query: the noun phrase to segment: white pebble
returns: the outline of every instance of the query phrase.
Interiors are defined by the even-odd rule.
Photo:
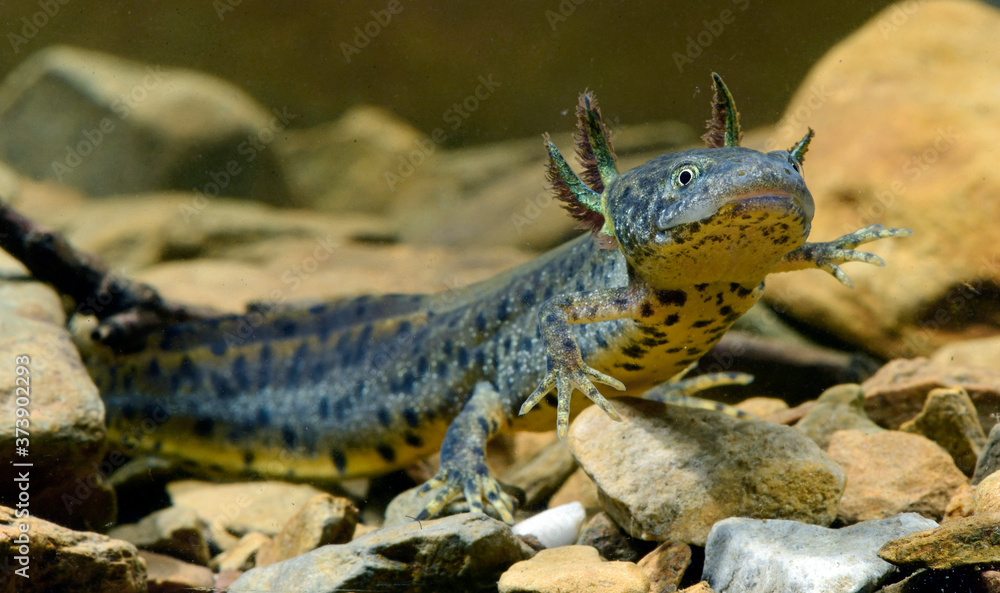
[[[585,517],[584,507],[578,502],[572,502],[542,512],[519,523],[513,527],[513,532],[518,535],[530,535],[535,537],[547,548],[551,548],[574,544],[576,540]]]

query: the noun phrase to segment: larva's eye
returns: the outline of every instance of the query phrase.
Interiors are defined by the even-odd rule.
[[[687,186],[697,178],[700,172],[696,166],[689,164],[678,166],[672,174],[672,185],[676,188]]]

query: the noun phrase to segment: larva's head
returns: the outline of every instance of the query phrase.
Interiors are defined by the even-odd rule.
[[[550,155],[549,178],[574,217],[593,230],[600,245],[620,248],[636,274],[652,286],[665,288],[708,282],[759,282],[784,255],[805,243],[814,211],[813,201],[802,177],[802,161],[813,132],[789,150],[765,153],[738,146],[740,135],[737,116],[732,99],[720,78],[713,74],[716,89],[713,113],[705,139],[710,147],[666,154],[618,176],[605,130],[592,97],[583,95],[579,109],[580,131],[577,142],[584,170],[583,181],[576,177],[551,143],[547,143]]]

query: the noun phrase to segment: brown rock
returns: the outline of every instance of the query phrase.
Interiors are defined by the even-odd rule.
[[[556,491],[560,489],[577,468],[577,464],[564,441],[556,438],[536,454],[516,462],[499,476],[500,481],[525,491],[525,508],[536,508],[551,498]]]
[[[987,442],[981,455],[978,461],[972,483],[977,484],[987,476],[992,474],[1000,470],[1000,424],[996,424],[991,430],[987,438]]]
[[[395,172],[400,162],[425,139],[422,133],[387,109],[365,105],[349,108],[335,121],[305,130],[290,130],[275,147],[288,164],[288,178],[297,195],[315,209],[336,212],[352,212],[385,213],[408,180]],[[433,160],[433,153],[426,159]]]
[[[995,369],[997,360],[1000,360],[1000,336],[992,336],[990,337],[967,340],[946,344],[934,352],[930,357],[931,361],[949,365],[968,366],[990,369]]]
[[[914,236],[861,247],[886,258],[887,268],[854,264],[844,266],[857,288],[851,292],[822,272],[811,271],[769,276],[766,298],[786,308],[792,316],[887,358],[926,355],[947,342],[995,334],[995,302],[1000,266],[992,229],[1000,214],[1000,173],[982,147],[990,144],[1000,123],[1000,112],[981,112],[969,106],[992,104],[1000,77],[1000,54],[983,51],[1000,25],[1000,14],[993,7],[973,2],[922,3],[918,9],[902,12],[899,5],[885,9],[827,53],[802,82],[766,148],[786,148],[802,137],[807,125],[818,131],[809,149],[809,184],[817,205],[810,240],[823,242],[873,223],[914,229]],[[955,89],[961,89],[961,101],[955,101]]]
[[[0,366],[0,387],[5,395],[0,398],[0,463],[13,477],[12,463],[33,463],[28,471],[31,488],[31,513],[67,526],[85,529],[102,530],[113,521],[116,513],[114,492],[106,485],[105,478],[116,466],[102,461],[105,445],[104,406],[65,327],[66,321],[61,302],[52,289],[37,282],[0,281],[0,355],[7,363]],[[17,501],[19,482],[9,479],[0,481],[0,500]],[[19,273],[20,267],[3,254],[3,269]],[[30,435],[27,447],[22,447],[26,433]],[[118,466],[126,460],[119,454]]]
[[[958,470],[950,456],[936,444],[922,436],[894,431],[871,434],[851,430],[834,433],[827,453],[843,468],[847,478],[847,484],[837,512],[838,519],[848,524],[867,520],[887,518],[899,513],[914,512],[935,520],[941,518],[950,499],[961,486],[968,483],[967,478]]]
[[[1000,515],[990,514],[974,516],[949,522],[937,528],[909,535],[889,542],[882,547],[878,553],[881,558],[896,565],[917,568],[946,569],[964,565],[1000,562],[1000,531],[997,527],[1000,522]]]
[[[895,429],[921,412],[929,394],[933,389],[961,387],[968,393],[977,411],[981,425],[986,430],[992,428],[1000,417],[1000,371],[944,364],[923,358],[891,360],[861,385],[865,391],[865,408],[870,418],[882,426]]]
[[[202,566],[207,565],[210,555],[208,542],[209,536],[208,526],[192,508],[173,506],[153,513],[145,517],[137,523],[121,525],[108,532],[108,536],[130,542],[141,549],[173,557]]]
[[[564,546],[541,551],[531,559],[516,563],[501,575],[498,585],[499,593],[562,593],[566,592],[587,593],[648,593],[650,583],[644,573],[634,563],[615,561],[603,561],[595,549],[588,546]]]
[[[701,582],[681,590],[681,593],[715,593],[715,592],[708,583],[707,581],[701,581]]]
[[[673,406],[631,398],[617,398],[613,405],[625,421],[615,422],[596,406],[582,411],[570,428],[568,442],[575,457],[597,486],[605,511],[634,538],[660,540],[670,539],[703,545],[713,523],[730,516],[751,516],[761,518],[784,518],[825,525],[832,521],[845,483],[842,471],[811,440],[793,429],[758,420],[739,420],[718,412]]]
[[[583,470],[578,468],[563,484],[556,492],[549,501],[549,507],[552,508],[572,502],[579,502],[587,509],[595,509],[600,508],[600,501],[596,486],[593,481]]]
[[[736,408],[757,418],[766,418],[774,414],[781,413],[789,409],[788,404],[783,400],[771,397],[752,397],[735,404]]]
[[[139,556],[145,561],[147,572],[147,585],[149,593],[184,593],[192,590],[209,589],[215,585],[213,572],[205,567],[181,561],[173,557],[159,554],[144,550],[139,550]]]
[[[974,473],[975,467],[986,441],[986,436],[980,423],[974,405],[965,390],[959,387],[931,391],[920,414],[913,419],[902,424],[899,430],[922,435],[934,441],[951,455],[959,469],[970,476]]]
[[[980,515],[993,514],[1000,515],[1000,472],[994,472],[981,481],[974,489],[973,500],[973,509],[975,514]]]
[[[107,591],[126,593],[146,591],[146,570],[137,550],[132,544],[95,533],[74,531],[35,517],[16,518],[14,509],[0,506],[0,558],[6,559],[6,565],[11,571],[26,567],[26,579],[20,573],[7,576],[0,587],[4,593],[48,593],[54,591],[70,591],[74,593],[103,593]],[[23,566],[18,558],[22,544],[29,548],[27,566]],[[27,544],[17,540],[23,536]]]
[[[29,178],[56,180],[94,195],[197,188],[209,196],[218,194],[245,197],[287,205],[295,202],[283,179],[281,163],[267,146],[279,131],[289,125],[296,115],[270,113],[234,85],[201,73],[134,62],[106,54],[57,45],[32,54],[4,79],[0,105],[0,124],[6,132],[0,140],[0,157]]]
[[[249,592],[286,590],[292,582],[298,589],[321,592],[395,589],[403,582],[413,591],[437,591],[462,590],[487,582],[495,582],[501,572],[516,562],[535,554],[512,533],[509,526],[479,513],[467,513],[438,519],[377,530],[347,544],[325,546],[283,562],[247,571],[229,590]]]
[[[691,561],[691,548],[687,544],[679,542],[664,542],[644,557],[638,562],[639,568],[643,570],[650,582],[650,591],[659,592],[671,590],[670,587],[678,587]]]
[[[349,500],[324,493],[315,496],[306,502],[299,512],[286,523],[272,540],[261,547],[256,556],[256,567],[265,566],[297,556],[324,545],[350,542],[359,518],[359,511]]]
[[[229,571],[242,572],[254,567],[257,554],[261,547],[270,542],[271,538],[259,532],[250,532],[242,537],[235,545],[217,555],[211,562],[211,566],[220,573]]]
[[[221,484],[192,480],[185,480],[168,483],[167,490],[174,505],[188,507],[196,511],[199,517],[209,525],[217,544],[221,543],[217,534],[234,534],[241,536],[253,530],[273,536],[290,520],[307,501],[321,492],[312,486],[279,482],[256,482]],[[230,547],[239,540],[231,536],[224,540],[227,544],[223,549]]]
[[[974,488],[969,485],[963,485],[956,490],[946,506],[944,515],[941,520],[941,524],[955,519],[971,516],[974,512]]]
[[[867,434],[873,434],[884,430],[868,418],[864,408],[864,391],[858,384],[842,384],[828,389],[821,394],[813,408],[795,424],[795,429],[800,430],[825,450],[828,447],[831,435],[838,430],[859,430]]]
[[[599,512],[585,522],[575,543],[576,545],[589,546],[597,549],[602,558],[609,560],[616,560],[633,562],[640,558],[633,540],[624,533],[618,525],[604,512]]]

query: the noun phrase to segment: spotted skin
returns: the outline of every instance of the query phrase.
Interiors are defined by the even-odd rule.
[[[682,372],[708,351],[734,322],[760,298],[767,273],[817,267],[841,277],[839,264],[851,261],[881,263],[876,257],[852,250],[864,242],[907,234],[905,230],[866,229],[829,243],[806,243],[814,208],[800,169],[804,143],[788,151],[760,152],[732,145],[667,154],[606,181],[588,204],[602,210],[600,241],[584,235],[522,266],[475,285],[441,294],[364,297],[298,309],[265,310],[177,325],[150,336],[143,347],[128,353],[97,352],[87,363],[108,407],[109,434],[132,450],[154,451],[218,470],[298,480],[322,480],[385,473],[441,450],[441,470],[422,490],[433,495],[421,518],[435,515],[453,498],[464,494],[472,510],[492,510],[509,523],[515,505],[486,468],[484,445],[497,432],[551,429],[554,423],[561,437],[582,405],[569,406],[576,388],[615,419],[619,418],[608,398],[622,394],[638,395]],[[614,163],[605,155],[599,155],[602,176]]]

